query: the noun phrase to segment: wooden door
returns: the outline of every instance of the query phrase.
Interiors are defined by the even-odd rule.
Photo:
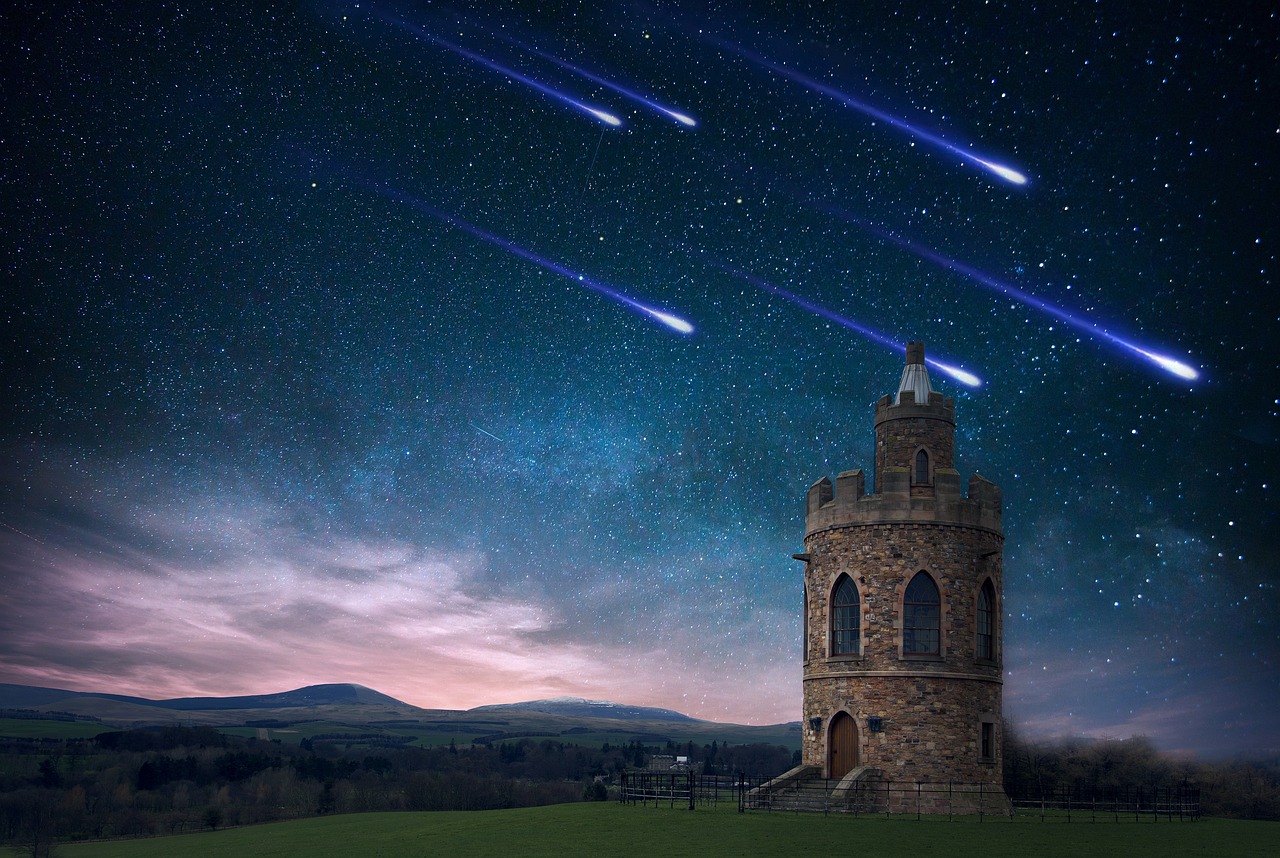
[[[843,777],[858,766],[858,731],[854,720],[847,712],[839,712],[832,718],[828,735],[828,778],[838,779]]]

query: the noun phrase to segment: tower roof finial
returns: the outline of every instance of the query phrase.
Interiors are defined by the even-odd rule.
[[[906,344],[906,364],[904,368],[898,391],[894,399],[894,405],[900,404],[903,391],[911,391],[914,395],[914,401],[919,404],[928,404],[932,390],[924,356],[924,343],[920,341],[911,341]]]

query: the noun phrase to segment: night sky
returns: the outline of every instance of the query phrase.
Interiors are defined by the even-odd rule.
[[[772,723],[800,718],[803,495],[813,480],[873,463],[872,405],[898,385],[906,340],[924,339],[929,358],[981,380],[931,364],[933,387],[957,399],[957,469],[991,478],[1005,491],[1005,708],[1026,735],[1150,736],[1161,748],[1215,755],[1280,749],[1280,557],[1276,500],[1280,471],[1280,300],[1277,296],[1280,22],[1271,4],[1046,2],[649,4],[623,1],[552,4],[254,4],[12,4],[3,16],[0,368],[0,681],[162,697],[273,692],[319,682],[358,682],[422,707],[457,708],[565,695],[660,706],[723,722]]]

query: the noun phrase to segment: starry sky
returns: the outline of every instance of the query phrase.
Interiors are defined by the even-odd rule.
[[[1026,735],[1149,736],[1162,748],[1210,756],[1280,749],[1280,554],[1275,536],[1280,422],[1276,273],[1280,22],[1270,4],[944,3],[331,3],[11,4],[3,15],[0,284],[0,681],[161,697],[266,693],[321,682],[358,682],[422,707],[456,708],[564,695],[668,707],[700,718],[758,724],[799,718],[804,491],[816,479],[873,463],[872,403],[898,385],[906,340],[925,340],[934,387],[957,400],[957,469],[991,478],[1005,491],[1005,708]]]

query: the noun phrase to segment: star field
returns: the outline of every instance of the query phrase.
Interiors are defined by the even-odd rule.
[[[1277,749],[1280,554],[1276,548],[1280,375],[1275,348],[1280,18],[1262,5],[1172,4],[1155,12],[1065,0],[1048,3],[893,3],[858,9],[773,3],[693,4],[279,3],[238,7],[41,5],[5,11],[0,326],[0,681],[154,696],[261,693],[323,682],[358,682],[422,707],[455,708],[565,695],[661,706],[712,719],[766,724],[799,718],[803,496],[813,480],[873,464],[872,403],[896,387],[906,340],[924,339],[929,357],[982,379],[974,388],[932,368],[933,387],[957,399],[957,468],[1000,484],[1005,497],[1004,699],[1013,722],[1030,735],[1150,736],[1162,748],[1212,755]],[[1196,378],[1170,372],[1134,349],[1185,363]],[[1016,171],[1024,185],[982,168],[974,159]]]

